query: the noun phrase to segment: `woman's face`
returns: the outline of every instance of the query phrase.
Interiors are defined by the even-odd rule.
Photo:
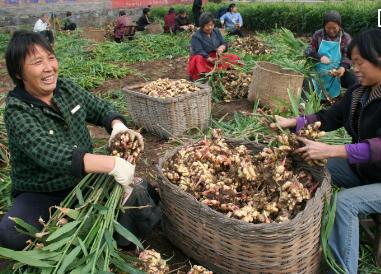
[[[353,69],[356,76],[358,80],[362,86],[375,87],[381,84],[381,68],[380,68],[376,66],[372,63],[365,59],[361,57],[358,47],[354,47],[351,53],[351,58],[353,62]],[[379,59],[381,60],[381,56]]]
[[[233,13],[237,13],[238,9],[236,6],[232,8],[231,11]]]
[[[33,52],[32,50],[26,57],[23,66],[23,71],[22,80],[24,84],[25,90],[35,97],[43,97],[52,94],[56,86],[58,75],[58,62],[54,54],[47,51],[40,46],[36,45]]]
[[[333,38],[336,37],[339,32],[341,28],[340,28],[339,24],[338,24],[335,22],[327,22],[324,28],[325,28],[325,32],[329,35],[328,36]]]
[[[211,34],[214,28],[214,22],[212,21],[208,23],[209,24],[204,25],[202,29],[205,33],[210,34]]]

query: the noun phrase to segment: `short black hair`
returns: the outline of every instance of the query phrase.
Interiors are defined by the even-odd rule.
[[[340,13],[338,11],[334,10],[330,10],[329,12],[328,10],[324,16],[323,21],[323,26],[324,26],[329,22],[333,22],[337,23],[340,27],[342,26],[342,22]]]
[[[381,69],[381,60],[378,58],[381,58],[381,28],[375,28],[370,30],[364,31],[358,34],[353,38],[348,47],[348,56],[351,60],[351,54],[354,48],[357,47],[362,58],[366,59],[368,61]]]
[[[72,16],[72,12],[70,11],[69,10],[66,14],[67,17]]]
[[[144,8],[143,10],[143,14],[148,14],[150,11],[150,9],[148,8]]]
[[[23,68],[25,60],[28,54],[33,53],[37,45],[44,49],[50,53],[55,54],[53,49],[45,37],[41,34],[35,32],[27,31],[16,31],[13,35],[8,44],[5,55],[7,71],[16,86],[23,87],[24,85],[22,80],[23,74]]]
[[[175,11],[176,10],[172,7],[171,7],[168,12],[169,13],[174,13]]]
[[[119,16],[123,16],[127,14],[126,13],[124,10],[120,10],[122,11],[119,11]]]
[[[186,13],[186,10],[184,9],[180,9],[179,12],[179,14],[182,14]]]
[[[209,12],[205,12],[203,13],[202,13],[199,19],[199,23],[201,28],[202,28],[206,25],[211,22],[215,23],[214,20],[215,18],[213,14]]]
[[[231,11],[235,6],[236,8],[236,4],[233,3],[229,5],[228,10],[230,13]]]

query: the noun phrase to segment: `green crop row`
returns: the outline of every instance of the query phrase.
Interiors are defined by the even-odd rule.
[[[322,27],[322,18],[326,11],[333,9],[339,11],[342,16],[343,27],[349,33],[354,34],[362,30],[377,27],[378,19],[378,9],[381,9],[381,1],[349,1],[317,3],[243,3],[237,4],[239,11],[242,15],[245,27],[253,31],[267,31],[276,28],[283,27],[297,33],[311,33]],[[162,18],[168,12],[168,7],[156,7],[151,11],[154,17]],[[228,4],[220,4],[210,3],[205,6],[205,11],[209,11],[216,14],[219,9]],[[174,6],[177,11],[181,9],[186,9],[192,18],[191,5],[178,5]]]

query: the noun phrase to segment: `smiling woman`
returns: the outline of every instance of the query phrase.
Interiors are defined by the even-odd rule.
[[[4,118],[9,140],[9,147],[11,155],[11,176],[14,201],[12,207],[0,222],[0,246],[16,249],[21,249],[25,246],[25,242],[29,237],[18,233],[9,217],[18,217],[37,227],[42,227],[38,220],[41,216],[45,221],[49,216],[49,207],[59,204],[74,187],[86,173],[107,173],[114,176],[116,182],[122,185],[125,190],[130,190],[129,185],[133,182],[135,166],[121,158],[103,155],[92,154],[92,145],[87,123],[103,126],[111,135],[110,140],[119,133],[127,132],[137,140],[142,151],[144,146],[143,139],[140,134],[127,128],[125,118],[114,109],[111,105],[79,87],[69,80],[58,77],[59,66],[52,47],[42,35],[32,32],[15,32],[8,45],[6,56],[7,69],[9,74],[16,86],[7,96]],[[138,188],[129,198],[136,200],[136,195],[146,197],[150,196],[142,194],[143,188]],[[143,205],[150,204],[151,200],[148,197]]]

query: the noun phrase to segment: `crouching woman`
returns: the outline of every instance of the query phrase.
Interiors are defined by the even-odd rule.
[[[224,53],[228,50],[228,46],[220,32],[214,25],[214,16],[210,13],[203,13],[200,17],[200,28],[193,35],[191,39],[191,56],[189,60],[187,69],[191,79],[194,80],[198,80],[201,76],[201,74],[210,72],[215,67],[222,70],[227,69],[232,65],[236,64],[240,58],[233,54]]]
[[[135,166],[121,158],[93,154],[91,138],[86,123],[102,126],[111,134],[110,140],[119,132],[128,132],[136,137],[142,150],[144,146],[143,138],[140,134],[127,128],[125,118],[120,114],[109,104],[83,89],[70,80],[58,77],[58,61],[51,46],[43,36],[32,32],[20,31],[15,32],[8,45],[6,53],[6,63],[8,72],[16,86],[7,96],[4,120],[8,135],[9,147],[11,155],[11,172],[13,203],[10,209],[0,222],[0,246],[18,250],[24,248],[29,237],[17,232],[14,223],[8,217],[17,217],[38,228],[42,228],[38,221],[40,217],[47,221],[49,217],[49,207],[59,204],[76,185],[86,173],[107,173],[115,177],[115,181],[127,189],[134,179]],[[147,214],[152,218],[158,216],[152,224],[160,219],[159,209],[152,202],[148,194],[142,199],[142,188],[133,191],[130,200],[139,201],[143,205],[149,204],[153,206],[151,210],[158,214]],[[140,225],[137,220],[133,225]]]

